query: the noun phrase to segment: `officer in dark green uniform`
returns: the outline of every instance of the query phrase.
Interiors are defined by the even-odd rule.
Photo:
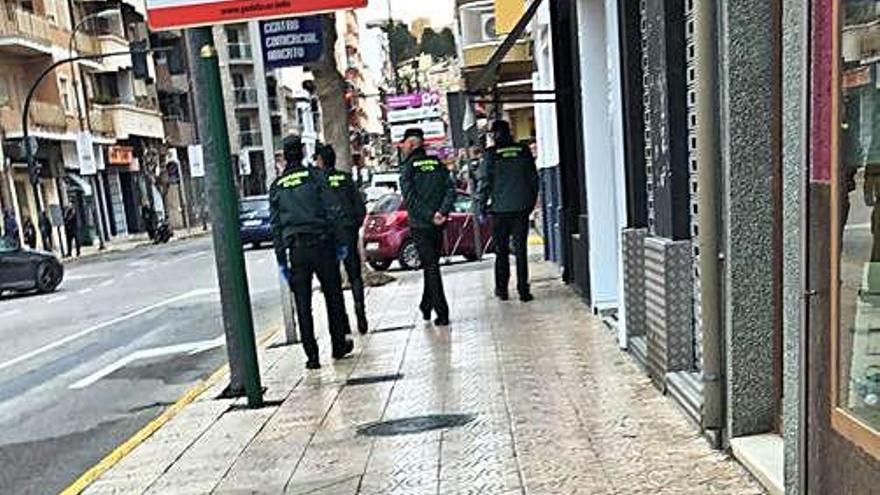
[[[430,320],[433,309],[437,316],[434,323],[439,326],[449,325],[449,310],[443,286],[439,263],[443,240],[443,231],[455,199],[455,188],[451,175],[442,162],[435,157],[428,156],[423,148],[424,136],[421,128],[406,129],[401,148],[405,158],[400,169],[400,185],[409,215],[410,230],[417,247],[424,274],[424,285],[420,309],[426,321]]]
[[[328,190],[334,202],[334,207],[338,209],[341,226],[345,236],[344,241],[347,248],[347,255],[343,262],[352,290],[355,306],[358,329],[361,334],[367,334],[368,326],[365,309],[365,297],[359,243],[359,230],[366,216],[366,210],[363,197],[358,190],[350,174],[342,171],[335,170],[336,156],[334,149],[329,145],[318,144],[314,158],[316,167],[323,171],[327,184]]]
[[[304,154],[303,145],[298,137],[287,137],[283,143],[286,166],[282,175],[273,183],[270,193],[271,221],[277,261],[282,275],[286,279],[294,293],[298,322],[309,369],[320,369],[319,351],[315,337],[312,313],[312,276],[317,274],[326,302],[333,358],[342,359],[353,350],[353,343],[345,338],[350,331],[346,313],[337,256],[341,233],[336,232],[337,221],[323,181],[318,172],[307,169],[303,164]]]
[[[535,161],[528,146],[514,143],[509,124],[505,121],[499,120],[494,122],[491,129],[494,145],[486,151],[480,172],[479,195],[482,211],[488,211],[492,214],[494,244],[496,253],[495,270],[495,295],[502,300],[509,300],[508,287],[510,275],[509,256],[511,234],[513,241],[517,272],[517,287],[521,301],[526,302],[533,300],[528,280],[528,262],[527,241],[529,226],[529,216],[536,205],[539,181]]]

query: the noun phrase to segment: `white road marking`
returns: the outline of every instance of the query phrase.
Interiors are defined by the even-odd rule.
[[[7,311],[0,313],[0,319],[17,315],[21,313],[21,309],[15,309]]]
[[[130,354],[78,381],[69,386],[70,389],[80,389],[85,388],[95,383],[101,379],[126,366],[131,363],[139,360],[184,353],[193,355],[222,346],[225,342],[225,337],[221,336],[215,339],[140,350],[134,352]]]
[[[84,295],[89,293],[93,291],[94,289],[90,287],[86,288],[85,288],[77,292],[78,295]]]
[[[60,296],[55,296],[51,297],[46,300],[46,303],[50,304],[54,303],[58,303],[68,299],[68,295],[58,295]]]
[[[113,284],[115,281],[114,279],[110,279],[98,284],[97,288],[103,288]]]
[[[134,311],[124,315],[92,326],[85,329],[22,355],[14,359],[0,363],[0,371],[29,360],[74,341],[98,331],[125,321],[142,315],[171,304],[195,297],[216,293],[218,289],[197,289],[159,302]]]
[[[112,276],[107,274],[84,274],[80,275],[69,275],[65,276],[65,280],[69,281],[73,281],[91,279],[102,278]]]

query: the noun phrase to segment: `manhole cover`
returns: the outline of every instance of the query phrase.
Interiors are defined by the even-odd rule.
[[[381,333],[401,331],[414,329],[416,327],[413,325],[404,325],[400,326],[395,326],[376,329],[369,333]]]
[[[395,381],[403,377],[403,375],[399,373],[394,374],[376,375],[351,378],[346,381],[346,385],[362,385],[378,383],[390,381]]]
[[[430,415],[405,418],[370,424],[358,429],[358,434],[368,436],[393,436],[420,433],[430,431],[460,427],[465,425],[474,420],[474,415],[458,414],[449,414],[447,415]]]

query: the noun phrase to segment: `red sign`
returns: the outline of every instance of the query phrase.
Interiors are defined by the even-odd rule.
[[[117,165],[130,166],[133,160],[133,148],[126,146],[117,146],[110,146],[108,152],[108,163],[112,165]]]
[[[154,30],[162,30],[255,20],[363,7],[367,6],[367,0],[146,0],[149,26]]]

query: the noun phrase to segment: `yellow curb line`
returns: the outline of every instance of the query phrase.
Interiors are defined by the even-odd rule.
[[[159,416],[153,420],[79,477],[76,481],[59,493],[59,495],[78,495],[101,476],[108,471],[177,415],[206,391],[222,379],[229,371],[229,364],[224,364],[208,377],[189,390]],[[272,331],[258,342],[258,347],[262,347],[280,333],[284,327],[280,327]]]

